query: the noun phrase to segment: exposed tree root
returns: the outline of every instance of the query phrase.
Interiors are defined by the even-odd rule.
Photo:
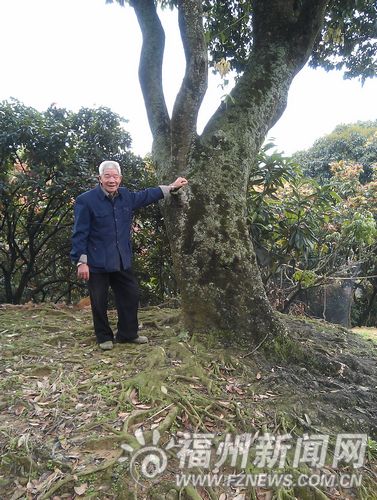
[[[202,497],[198,492],[193,486],[189,485],[184,488],[184,491],[187,496],[190,500],[202,500]]]
[[[169,391],[176,395],[177,398],[180,403],[188,414],[192,416],[196,419],[198,423],[198,427],[205,428],[205,426],[202,419],[196,410],[188,399],[181,393],[175,389],[171,387],[169,387],[168,391]]]
[[[40,500],[46,500],[63,486],[84,476],[101,472],[111,467],[116,464],[123,453],[123,449],[120,449],[113,458],[97,466],[89,466],[84,469],[73,474],[68,475],[59,481],[40,497]],[[146,411],[136,411],[127,419],[128,423],[123,426],[123,431],[115,437],[112,441],[120,442],[131,445],[134,450],[139,449],[141,445],[135,438],[135,437],[127,432],[128,427],[134,423],[141,416],[145,416]],[[159,425],[156,430],[162,434],[164,432],[170,429],[179,414],[179,409],[176,407],[172,407],[163,421]],[[144,438],[147,442],[151,440],[153,431],[144,432]],[[100,440],[96,440],[98,445]]]

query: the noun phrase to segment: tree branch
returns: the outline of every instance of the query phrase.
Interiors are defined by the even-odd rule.
[[[43,210],[44,212],[39,220],[34,223],[39,227],[32,234],[32,239],[36,239],[36,236],[43,231],[46,232],[46,228],[53,227],[55,229],[50,230],[42,240],[38,243],[36,251],[39,252],[47,242],[50,239],[59,231],[67,226],[62,224],[66,217],[72,210],[70,206],[64,210],[63,210],[66,205],[63,201],[62,203],[56,205],[54,209]],[[52,223],[52,222],[58,214],[58,218]],[[56,201],[53,197],[50,201]]]
[[[139,68],[139,78],[148,117],[149,123],[154,141],[164,138],[164,142],[170,139],[170,120],[167,109],[163,92],[162,81],[162,66],[165,42],[165,35],[159,18],[157,14],[155,4],[153,0],[132,0],[130,5],[134,8],[143,36],[143,42],[141,52]]]
[[[44,263],[43,267],[38,268],[36,265],[33,268],[33,273],[32,277],[33,279],[41,275],[42,274],[43,275],[47,271],[49,267],[55,264],[60,262],[60,263],[64,262],[65,256],[63,252],[56,254],[52,257],[50,257],[48,261]],[[39,257],[45,257],[39,254],[38,259],[38,264],[39,264],[41,260]],[[48,255],[47,253],[47,257],[48,259]]]
[[[220,128],[232,129],[237,137],[245,138],[245,130],[253,130],[253,147],[258,149],[268,131],[281,116],[286,107],[288,91],[293,78],[308,60],[316,38],[321,28],[328,0],[319,0],[315,2],[308,0],[297,1],[291,0],[255,0],[253,14],[253,46],[244,73],[237,83],[226,106],[222,104],[215,113],[203,132],[203,138],[208,141]]]
[[[59,283],[63,283],[66,284],[67,280],[66,278],[54,278],[43,282],[39,285],[34,288],[33,289],[31,293],[34,298],[40,292],[45,290],[45,288],[51,285]]]
[[[16,233],[17,235],[16,227],[16,223],[14,219],[14,213],[10,213],[7,218],[7,225],[6,223],[7,228],[6,239],[11,257],[9,260],[11,263],[12,268],[20,256],[26,265],[27,259],[24,252],[26,248],[21,249],[17,242]]]
[[[198,0],[179,0],[178,4],[179,24],[181,36],[185,54],[186,64],[186,68],[181,87],[176,99],[173,111],[172,120],[172,134],[173,138],[172,142],[173,148],[172,153],[174,161],[181,169],[185,167],[193,136],[196,134],[196,128],[198,112],[207,88],[208,79],[207,75],[208,69],[207,48],[204,33],[202,18],[203,14],[202,1]]]

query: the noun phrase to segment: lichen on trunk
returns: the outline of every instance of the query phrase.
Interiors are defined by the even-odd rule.
[[[261,279],[249,233],[246,212],[246,194],[249,167],[243,163],[250,162],[243,151],[244,162],[238,159],[242,157],[238,142],[228,136],[219,132],[216,136],[217,145],[208,147],[198,141],[191,159],[190,188],[170,200],[164,210],[164,216],[171,244],[173,260],[181,293],[185,325],[190,331],[201,330],[231,331],[237,335],[257,341],[269,334],[275,335],[285,330],[275,318],[264,289]]]

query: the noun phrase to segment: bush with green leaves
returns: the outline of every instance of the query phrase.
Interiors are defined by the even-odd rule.
[[[122,125],[126,121],[109,109],[101,107],[96,109],[81,108],[77,113],[52,106],[42,113],[15,100],[0,102],[0,230],[0,302],[19,303],[28,301],[63,300],[70,302],[87,293],[86,285],[77,281],[75,268],[69,260],[70,242],[73,220],[73,203],[77,195],[95,186],[97,182],[97,166],[102,160],[110,158],[119,162],[123,168],[124,183],[132,189],[139,189],[155,181],[145,169],[144,161],[130,152],[131,138]],[[155,237],[143,242],[135,238],[147,257],[139,258],[137,268],[143,276],[142,284],[146,292],[143,297],[147,300],[155,295],[156,289],[148,290],[149,271],[156,280],[162,275],[156,262],[163,254],[160,243],[163,233],[161,216],[157,206],[151,211],[139,215],[139,226],[153,227]]]
[[[377,242],[377,181],[361,182],[360,177],[361,167],[353,162],[340,161],[331,163],[332,178],[325,183],[304,176],[296,161],[291,160],[276,152],[270,153],[274,144],[269,144],[261,151],[258,169],[252,174],[248,191],[250,227],[257,256],[262,267],[262,273],[270,298],[278,309],[287,311],[302,290],[331,282],[330,277],[370,276],[369,283],[377,282],[372,276],[377,274],[377,260],[376,256]],[[364,307],[365,312],[371,310],[373,306],[369,300]],[[359,311],[358,317],[366,319],[367,315]],[[361,279],[358,284],[363,287]],[[372,300],[376,294],[371,293]]]

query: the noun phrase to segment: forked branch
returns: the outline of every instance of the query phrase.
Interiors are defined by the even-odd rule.
[[[202,3],[200,0],[178,0],[179,27],[185,55],[186,65],[185,73],[180,90],[177,96],[174,107],[172,117],[173,155],[177,165],[182,166],[186,164],[187,158],[190,148],[192,139],[196,131],[198,112],[207,88],[207,79],[208,68],[207,47],[205,39],[202,18],[203,14]]]
[[[168,137],[170,133],[170,121],[163,92],[162,79],[162,66],[165,43],[165,34],[159,18],[156,11],[155,2],[152,0],[132,0],[130,5],[134,8],[143,36],[143,41],[140,59],[139,70],[139,78],[151,130],[154,140],[162,134]]]

